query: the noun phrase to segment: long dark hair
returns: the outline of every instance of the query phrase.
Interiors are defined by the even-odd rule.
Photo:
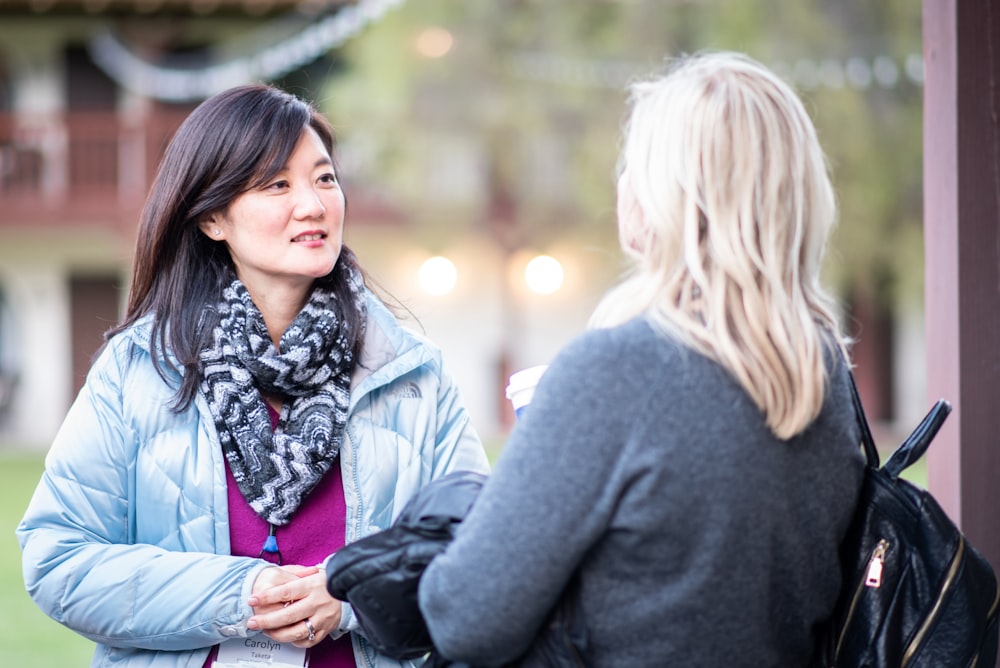
[[[212,309],[205,308],[221,302],[223,290],[237,277],[226,246],[209,240],[199,229],[199,220],[226,211],[236,197],[270,179],[285,166],[305,127],[315,130],[332,159],[336,141],[330,124],[309,103],[271,86],[251,84],[230,89],[205,100],[182,123],[167,148],[149,192],[140,219],[127,308],[123,321],[105,335],[107,339],[152,313],[151,354],[158,373],[167,381],[166,367],[183,367],[183,376],[175,398],[174,408],[181,411],[193,401],[200,382],[199,353],[208,343],[217,320]],[[345,279],[350,267],[360,270],[355,254],[344,245],[332,271],[315,282],[334,291],[343,306],[354,304]],[[356,360],[361,347],[362,321],[359,313],[347,312]]]

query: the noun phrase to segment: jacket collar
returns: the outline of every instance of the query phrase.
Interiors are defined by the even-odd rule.
[[[424,338],[402,324],[377,296],[366,288],[365,297],[367,303],[368,319],[359,363],[353,372],[351,386],[351,407],[364,394],[389,383],[432,359],[431,353]],[[152,313],[142,317],[125,333],[137,347],[151,354]],[[184,373],[172,352],[167,351],[166,355],[169,366],[180,374]]]
[[[368,317],[361,357],[352,377],[351,390],[351,407],[355,405],[359,399],[372,390],[388,384],[433,359],[431,350],[424,338],[403,325],[373,293],[366,291]]]

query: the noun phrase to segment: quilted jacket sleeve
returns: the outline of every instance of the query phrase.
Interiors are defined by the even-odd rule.
[[[469,416],[460,396],[458,388],[446,367],[442,364],[441,375],[437,400],[438,431],[436,437],[436,449],[432,479],[437,479],[448,473],[455,471],[471,471],[487,474],[490,468],[480,437],[472,425]]]
[[[198,440],[206,438],[194,414],[177,414],[164,407],[169,391],[142,352],[130,356],[127,343],[107,346],[69,412],[46,459],[46,468],[17,532],[23,553],[23,574],[27,592],[47,615],[90,639],[110,646],[179,651],[210,646],[230,637],[249,635],[245,625],[251,611],[246,602],[257,573],[267,565],[253,559],[214,554],[213,507],[183,493],[186,483],[178,472],[211,471],[211,466],[196,464]],[[157,541],[136,519],[137,505],[149,508],[163,495],[189,499],[170,515],[146,516],[143,523],[157,522],[162,532]],[[149,447],[191,448],[180,456],[142,462],[138,452]],[[213,486],[211,479],[191,482],[192,490]],[[174,471],[155,469],[160,462],[179,462]],[[130,407],[145,405],[145,416],[140,421]]]

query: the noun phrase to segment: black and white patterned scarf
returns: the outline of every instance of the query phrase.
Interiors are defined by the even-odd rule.
[[[316,287],[304,307],[281,337],[278,351],[273,345],[262,316],[244,285],[238,279],[225,289],[222,302],[217,306],[220,319],[209,346],[200,353],[203,377],[201,388],[205,395],[221,441],[221,445],[240,490],[254,511],[273,526],[286,525],[307,495],[333,463],[342,442],[350,394],[350,377],[354,365],[352,342],[347,340],[344,309],[356,309],[364,323],[366,311],[361,274],[354,270],[349,279],[355,303],[344,305],[328,290]],[[277,427],[272,431],[270,419],[261,391],[286,396]]]

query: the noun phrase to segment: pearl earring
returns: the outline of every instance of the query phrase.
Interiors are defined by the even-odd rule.
[[[214,233],[217,236],[221,234],[221,230],[219,228],[215,228]]]

